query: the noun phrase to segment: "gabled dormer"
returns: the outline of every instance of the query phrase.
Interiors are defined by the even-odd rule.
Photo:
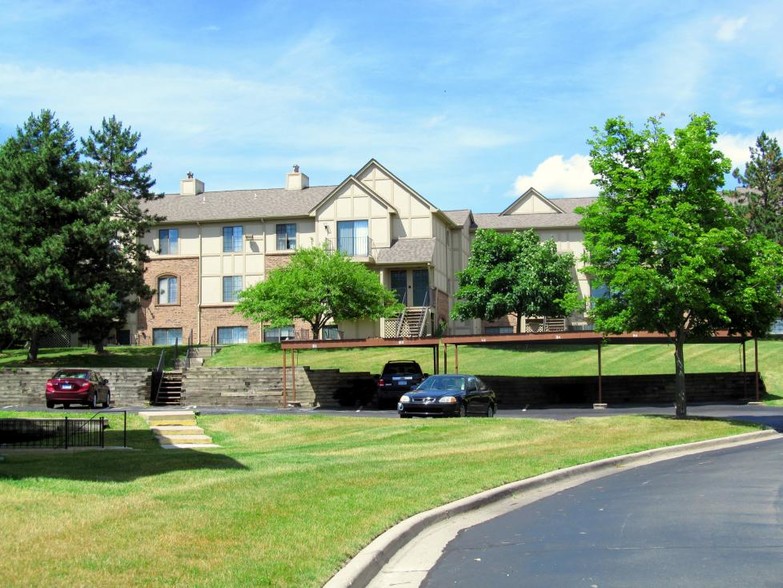
[[[535,189],[531,187],[502,212],[501,211],[500,216],[513,215],[542,214],[563,214],[565,211]]]

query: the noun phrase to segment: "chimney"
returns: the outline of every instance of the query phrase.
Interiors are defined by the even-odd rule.
[[[293,166],[293,171],[288,173],[286,179],[285,189],[291,191],[299,191],[309,187],[309,180],[308,176],[300,172],[298,164]]]
[[[193,172],[188,172],[186,179],[181,180],[180,185],[180,195],[195,195],[203,193],[205,190],[203,182],[195,178]]]

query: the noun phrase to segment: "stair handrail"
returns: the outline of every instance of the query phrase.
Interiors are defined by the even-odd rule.
[[[422,310],[422,314],[420,317],[419,331],[418,335],[420,339],[422,337],[426,326],[427,318],[427,310],[429,306],[429,293],[430,295],[429,288],[425,293],[423,301]]]
[[[152,384],[151,389],[150,404],[156,404],[158,396],[162,384],[163,376],[162,378],[165,361],[165,355],[166,351],[164,347],[161,351],[158,363],[152,374]]]
[[[217,344],[217,331],[215,327],[212,332],[210,338],[210,356],[214,356],[216,350]]]
[[[189,334],[186,351],[185,353],[185,357],[183,365],[184,369],[188,369],[190,366],[190,359],[191,351],[193,347],[193,330],[191,329]],[[176,354],[175,357],[176,359]]]
[[[405,307],[398,317],[395,332],[397,338],[401,336],[404,323],[407,306],[407,292],[405,292],[402,297],[401,302]]]

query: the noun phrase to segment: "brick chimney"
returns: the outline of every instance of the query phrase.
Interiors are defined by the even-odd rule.
[[[195,195],[203,193],[205,189],[203,182],[195,178],[193,172],[188,172],[186,179],[181,180],[180,185],[180,195]]]
[[[286,180],[285,189],[291,191],[299,191],[309,187],[309,177],[306,175],[300,172],[298,165],[294,165],[292,171],[287,174]]]

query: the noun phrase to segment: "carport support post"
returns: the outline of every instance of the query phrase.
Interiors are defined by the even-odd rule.
[[[454,352],[454,356],[455,360],[454,359],[455,367],[455,373],[459,374],[458,357],[458,344],[455,344]]]
[[[597,345],[598,373],[598,402],[593,404],[593,409],[603,409],[607,408],[607,404],[603,403],[602,396],[602,340],[599,340]]]
[[[295,372],[296,366],[296,350],[292,348],[291,353],[291,359],[292,379],[293,401],[295,404],[296,400],[296,370]]]
[[[755,371],[755,388],[756,402],[760,402],[759,377],[759,367],[758,344],[758,338],[754,336],[754,349]]]
[[[283,349],[283,372],[282,376],[283,392],[283,406],[287,408],[287,358],[287,349]]]
[[[444,373],[448,373],[448,366],[447,357],[448,343],[444,343],[443,358],[443,367]]]

